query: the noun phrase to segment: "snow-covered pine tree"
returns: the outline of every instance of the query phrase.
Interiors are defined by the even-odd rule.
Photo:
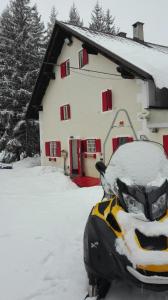
[[[4,130],[1,134],[0,145],[0,151],[5,150],[4,161],[9,162],[19,158],[19,153],[23,151],[27,154],[34,155],[34,150],[39,147],[33,144],[35,139],[38,145],[39,136],[38,133],[38,127],[31,122],[27,123],[25,120],[25,114],[27,106],[30,100],[31,95],[44,53],[44,26],[41,21],[35,6],[30,7],[30,0],[11,0],[10,4],[2,15],[1,22],[1,27],[3,38],[3,47],[1,47],[2,51],[5,46],[5,53],[3,53],[3,62],[0,62],[0,108],[0,122],[2,122],[4,126]],[[28,131],[33,125],[33,130],[36,137],[32,140],[28,140]]]
[[[114,35],[118,33],[118,29],[116,27],[114,21],[115,23],[115,17],[112,17],[111,12],[110,14],[110,9],[107,9],[106,13],[104,15],[104,31],[108,33],[110,33]]]
[[[89,24],[89,28],[93,30],[102,31],[106,30],[105,29],[105,22],[104,13],[102,7],[100,6],[98,0],[97,2],[93,10],[92,9],[91,18],[91,23]]]
[[[47,24],[47,45],[48,43],[50,38],[54,27],[55,22],[57,18],[58,12],[57,13],[56,9],[54,5],[51,10],[51,12],[49,18],[49,22]]]
[[[80,19],[80,16],[77,9],[75,5],[75,4],[74,2],[70,9],[69,16],[69,18],[67,22],[70,24],[79,26],[83,26],[83,20]]]
[[[3,12],[0,25],[1,27],[0,52],[0,151],[4,150],[6,148],[6,144],[10,137],[12,133],[12,125],[14,114],[13,108],[12,105],[12,87],[11,64],[12,66],[11,53],[12,47],[8,46],[13,43],[12,42],[8,33],[10,28],[9,23],[10,17],[9,12],[9,8],[8,6],[4,12]],[[6,34],[5,34],[3,29],[4,23],[3,24],[5,18],[6,22]],[[10,61],[10,64],[8,65],[7,61]]]

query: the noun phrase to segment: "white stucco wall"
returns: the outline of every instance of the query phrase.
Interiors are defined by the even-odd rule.
[[[102,142],[102,150],[105,137],[109,129],[115,114],[118,109],[127,109],[134,125],[136,131],[140,134],[144,133],[153,138],[161,140],[161,137],[158,138],[159,135],[168,133],[167,129],[162,129],[159,134],[151,134],[146,125],[146,121],[138,120],[137,115],[148,102],[147,83],[141,80],[127,80],[120,77],[113,76],[73,69],[70,70],[70,75],[61,80],[59,67],[55,66],[56,80],[51,80],[47,89],[42,103],[43,107],[43,111],[39,114],[40,120],[41,154],[43,165],[53,164],[63,168],[63,158],[57,158],[57,162],[49,162],[45,154],[45,141],[61,140],[61,149],[66,149],[69,153],[69,139],[72,135],[75,138],[100,138]],[[93,55],[89,54],[89,64],[82,69],[88,69],[103,72],[120,75],[116,70],[117,65],[101,55]],[[82,48],[82,43],[73,37],[73,44],[69,47],[65,43],[56,65],[59,65],[66,60],[70,58],[70,66],[78,68],[78,53]],[[106,162],[108,161],[112,152],[112,137],[121,136],[133,136],[125,115],[122,112],[117,119],[116,125],[123,119],[125,126],[122,128],[115,128],[111,133],[106,148]],[[113,107],[112,111],[102,112],[102,92],[111,88],[113,95]],[[97,177],[98,175],[95,169],[95,159],[91,158],[86,158],[84,164],[85,172],[87,175]],[[71,109],[71,120],[60,121],[60,106],[70,103]],[[69,162],[69,156],[66,165],[68,172]],[[97,160],[101,159],[99,154]]]

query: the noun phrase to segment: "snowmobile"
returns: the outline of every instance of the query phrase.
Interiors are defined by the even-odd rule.
[[[89,299],[100,299],[104,298],[110,286],[112,280],[118,278],[141,287],[154,290],[161,291],[168,289],[168,182],[168,162],[163,147],[158,143],[147,141],[135,141],[121,145],[114,153],[107,167],[101,162],[96,163],[96,167],[100,174],[104,194],[103,199],[94,206],[91,211],[85,228],[84,237],[84,262],[89,281],[89,291],[88,295]]]

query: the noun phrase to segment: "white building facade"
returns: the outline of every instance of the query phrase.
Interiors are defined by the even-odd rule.
[[[168,107],[150,107],[151,99],[151,82],[153,84],[152,78],[145,78],[146,73],[139,75],[136,69],[128,73],[129,67],[119,72],[117,68],[121,66],[116,59],[109,58],[107,54],[103,55],[101,51],[92,45],[92,47],[80,36],[74,36],[71,31],[70,37],[64,38],[55,62],[51,62],[46,55],[34,92],[34,97],[29,106],[28,111],[29,117],[33,117],[32,108],[36,102],[40,106],[39,111],[40,133],[41,155],[41,161],[42,165],[48,165],[57,166],[63,168],[65,173],[71,176],[84,176],[99,177],[98,173],[95,168],[95,163],[105,157],[105,164],[107,164],[113,151],[122,143],[129,142],[136,138],[124,111],[120,111],[113,128],[110,132],[105,147],[104,145],[109,129],[116,114],[120,110],[127,110],[138,138],[147,138],[163,144],[167,151],[168,143]],[[43,83],[41,78],[46,71],[43,69],[50,68],[50,77],[46,85],[43,95],[38,96],[36,92],[39,82]],[[63,24],[68,30],[68,25]],[[52,46],[50,41],[49,49]],[[39,96],[40,100],[36,101]]]

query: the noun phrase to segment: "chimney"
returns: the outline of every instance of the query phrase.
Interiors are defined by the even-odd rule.
[[[132,25],[133,27],[133,39],[135,40],[142,41],[143,43],[144,39],[144,35],[143,28],[144,23],[140,22],[137,22]]]

